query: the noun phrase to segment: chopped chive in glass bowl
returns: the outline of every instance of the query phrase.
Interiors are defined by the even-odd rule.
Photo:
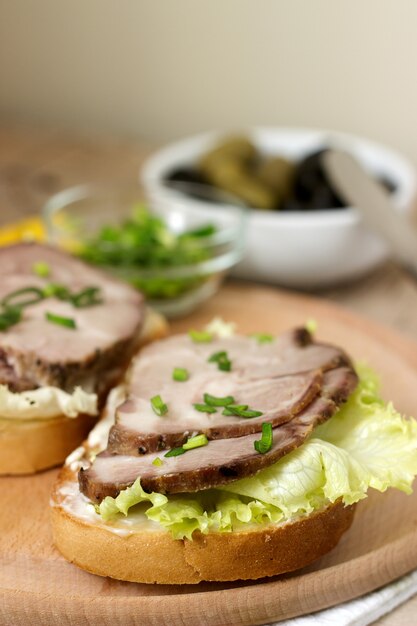
[[[46,204],[43,212],[49,243],[65,249],[89,263],[102,268],[135,286],[145,294],[150,305],[170,318],[187,314],[216,292],[227,271],[237,264],[243,256],[246,218],[247,211],[240,201],[229,195],[207,186],[188,183],[172,183],[168,194],[163,191],[146,198],[138,185],[87,185],[71,188],[55,195]],[[201,200],[197,207],[189,206],[183,201],[184,186]]]

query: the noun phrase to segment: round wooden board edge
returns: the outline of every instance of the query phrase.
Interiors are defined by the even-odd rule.
[[[124,597],[115,610],[115,598],[102,596],[91,599],[87,596],[67,594],[63,596],[21,591],[13,593],[6,589],[0,590],[0,625],[8,626],[12,623],[17,626],[30,624],[47,624],[51,626],[74,624],[78,626],[90,626],[98,622],[103,626],[123,626],[127,624],[145,626],[194,626],[199,623],[215,626],[253,626],[291,618],[322,610],[367,594],[408,573],[417,566],[417,531],[352,560],[316,571],[228,589],[180,594],[153,596]],[[352,583],[352,577],[348,575],[351,569],[356,573]],[[43,620],[35,623],[34,615],[38,615]]]
[[[115,598],[102,596],[91,599],[87,596],[77,595],[53,595],[0,588],[0,626],[13,624],[26,626],[29,618],[33,624],[90,626],[98,622],[103,625],[123,626],[127,624],[179,626],[193,626],[197,623],[205,623],[214,626],[240,625],[248,626],[286,619],[318,611],[356,598],[381,587],[408,573],[417,566],[417,529],[358,558],[316,571],[292,575],[227,589],[179,594],[152,596],[123,597],[115,613]],[[413,370],[417,370],[417,345],[413,340],[364,316],[356,314],[332,302],[308,295],[294,293],[265,286],[256,286],[255,289],[277,295],[281,294],[295,302],[308,304],[318,311],[333,311],[346,324],[356,326],[401,355]],[[347,575],[351,569],[356,573],[353,578]],[[34,622],[34,613],[43,621]]]

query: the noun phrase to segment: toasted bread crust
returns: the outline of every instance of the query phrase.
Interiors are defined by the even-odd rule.
[[[62,463],[66,456],[84,440],[98,419],[94,416],[88,415],[80,415],[74,419],[62,416],[44,420],[22,420],[17,423],[10,420],[0,420],[0,475],[12,475],[31,474]]]
[[[130,534],[117,534],[99,525],[76,516],[60,505],[59,485],[67,481],[70,474],[68,469],[64,469],[55,488],[53,497],[52,520],[54,543],[66,559],[91,573],[127,581],[155,584],[194,584],[204,581],[230,581],[242,579],[256,579],[286,573],[306,566],[332,549],[352,523],[355,506],[344,507],[340,501],[318,512],[290,523],[252,527],[246,531],[227,533],[194,534],[193,540],[174,540],[166,530],[142,529]]]
[[[31,474],[63,463],[66,457],[85,439],[97,420],[98,416],[80,415],[75,418],[69,418],[62,415],[54,418],[34,420],[22,420],[0,419],[0,475],[12,475]],[[167,333],[167,325],[165,319],[154,311],[149,311],[146,316],[141,334],[140,346],[153,340],[161,338]]]

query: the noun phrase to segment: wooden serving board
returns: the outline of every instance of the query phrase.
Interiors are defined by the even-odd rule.
[[[91,575],[66,562],[52,546],[48,506],[49,494],[57,472],[52,470],[34,477],[0,478],[0,625],[72,625],[95,625],[124,626],[132,624],[176,626],[262,624],[319,610],[356,597],[394,580],[417,566],[417,495],[409,496],[393,491],[373,495],[358,505],[355,521],[336,549],[309,568],[294,574],[260,581],[225,584],[202,584],[194,586],[153,586],[120,582]],[[341,344],[357,359],[365,360],[380,372],[385,397],[393,400],[398,410],[408,415],[417,414],[417,346],[391,331],[324,301],[267,288],[233,284],[226,287],[196,314],[173,324],[173,332],[201,326],[217,315],[236,321],[240,332],[278,332],[312,318],[318,321],[318,338]]]

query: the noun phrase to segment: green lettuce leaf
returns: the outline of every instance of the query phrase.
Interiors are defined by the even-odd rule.
[[[391,486],[410,494],[413,480],[417,473],[417,421],[407,420],[397,413],[391,404],[385,405],[379,396],[377,379],[369,369],[359,366],[360,383],[345,405],[327,422],[314,430],[312,437],[297,449],[255,476],[237,481],[218,489],[169,497],[155,493],[148,494],[142,490],[139,479],[129,488],[120,493],[115,499],[108,497],[100,504],[99,512],[105,521],[116,520],[141,506],[146,517],[172,533],[173,538],[191,538],[196,529],[206,534],[211,531],[224,532],[236,531],[255,524],[285,522],[310,513],[340,499],[348,506],[366,497],[369,487],[382,492]]]
[[[120,492],[116,499],[108,496],[103,500],[97,508],[97,511],[101,516],[104,521],[108,521],[112,519],[120,513],[126,516],[131,507],[144,502],[148,502],[154,506],[162,506],[167,503],[168,499],[163,494],[155,493],[147,494],[142,488],[140,484],[140,480],[136,480],[133,485]]]

